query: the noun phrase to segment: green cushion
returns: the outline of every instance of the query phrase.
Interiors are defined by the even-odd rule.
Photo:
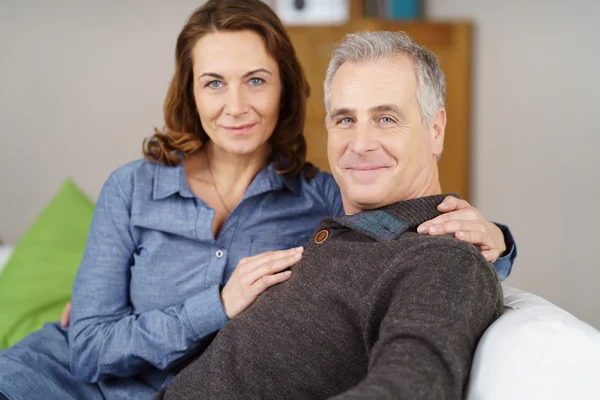
[[[94,209],[94,205],[76,186],[71,180],[65,180],[59,191],[41,213],[20,240],[0,277],[0,349],[8,348],[32,332],[41,328],[44,323],[58,321],[66,302],[70,300],[73,282],[82,257]]]

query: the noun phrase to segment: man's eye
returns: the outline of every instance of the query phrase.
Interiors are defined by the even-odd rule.
[[[381,119],[380,117],[380,122],[382,122],[384,124],[390,124],[394,122],[394,120],[390,117],[382,117]]]
[[[338,124],[348,124],[352,123],[352,118],[346,117],[347,118],[343,118],[339,120],[338,119]]]
[[[208,82],[206,85],[206,87],[216,88],[220,88],[223,85],[222,82],[221,82],[217,80],[215,80]]]
[[[262,78],[255,78],[257,77],[249,79],[249,83],[253,86],[257,86],[260,85],[265,82],[264,81]]]

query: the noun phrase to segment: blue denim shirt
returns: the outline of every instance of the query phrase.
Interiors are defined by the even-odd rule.
[[[323,216],[340,215],[343,211],[339,189],[330,174],[320,173],[310,181],[278,175],[272,164],[260,172],[251,184],[242,200],[225,222],[217,238],[213,237],[211,227],[214,211],[191,192],[182,166],[169,167],[140,160],[121,167],[111,175],[103,187],[97,203],[84,256],[74,284],[71,324],[68,332],[71,370],[80,379],[93,382],[114,377],[128,377],[137,375],[157,389],[170,380],[174,364],[202,344],[213,333],[221,328],[228,320],[220,300],[220,288],[228,281],[240,258],[268,251],[304,245]],[[508,230],[503,226],[509,252],[495,264],[501,278],[505,278],[510,271],[516,251]]]

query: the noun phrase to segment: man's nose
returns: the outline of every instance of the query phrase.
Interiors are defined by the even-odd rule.
[[[367,124],[357,124],[354,130],[354,133],[350,141],[349,146],[350,150],[357,154],[362,155],[370,151],[376,150],[380,146],[376,138],[372,128]]]
[[[247,95],[243,89],[238,87],[231,87],[228,91],[228,96],[226,101],[225,110],[226,114],[235,117],[242,115],[248,112],[249,107],[247,99]]]

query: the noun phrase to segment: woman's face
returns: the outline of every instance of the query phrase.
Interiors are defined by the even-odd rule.
[[[252,31],[222,31],[208,34],[199,39],[192,50],[194,86],[194,96],[201,123],[214,145],[231,154],[248,155],[258,151],[263,151],[278,121],[280,107],[281,85],[278,64],[269,54],[262,38]]]

